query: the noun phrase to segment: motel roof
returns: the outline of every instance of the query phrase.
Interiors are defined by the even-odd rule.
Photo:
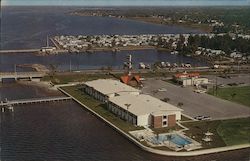
[[[105,95],[117,93],[126,92],[139,92],[141,91],[137,89],[120,82],[121,81],[110,79],[99,79],[97,80],[89,81],[84,84],[86,85],[93,88],[101,93]]]
[[[113,103],[126,110],[127,110],[127,106],[129,106],[128,109],[129,112],[137,116],[149,114],[157,115],[161,113],[172,113],[178,111],[183,111],[182,109],[178,108],[177,107],[162,101],[152,96],[143,94],[137,95],[125,94],[127,95],[123,95],[110,98],[109,101]]]

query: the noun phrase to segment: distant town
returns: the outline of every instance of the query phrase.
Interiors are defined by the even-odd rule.
[[[142,35],[97,35],[87,36],[83,35],[73,36],[55,36],[53,39],[56,45],[61,49],[66,50],[71,53],[88,52],[92,53],[96,51],[107,51],[118,52],[121,50],[133,50],[152,49],[156,49],[162,51],[168,51],[172,54],[184,54],[187,56],[200,56],[215,60],[218,60],[230,63],[248,63],[250,59],[250,54],[248,50],[242,51],[241,49],[237,50],[238,49],[223,51],[223,49],[215,49],[218,47],[211,48],[203,46],[198,46],[200,44],[194,44],[197,46],[191,51],[186,52],[185,49],[187,50],[192,45],[192,41],[197,41],[194,39],[207,39],[213,41],[217,41],[213,39],[219,38],[223,40],[222,41],[228,37],[234,42],[238,41],[250,42],[250,35],[234,34],[226,35],[228,34],[146,34]],[[248,48],[250,44],[246,44],[244,48]]]

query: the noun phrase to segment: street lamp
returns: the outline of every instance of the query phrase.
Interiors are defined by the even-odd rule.
[[[129,107],[132,105],[130,104],[124,104],[127,108],[127,120],[126,120],[128,123],[128,113]]]

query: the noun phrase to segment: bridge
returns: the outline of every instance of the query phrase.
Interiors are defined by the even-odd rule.
[[[31,80],[35,78],[41,78],[45,76],[46,74],[43,72],[3,72],[5,73],[0,73],[0,81],[1,83],[3,79],[16,79],[14,80],[23,79],[29,79]]]
[[[15,50],[0,50],[0,54],[3,53],[31,53],[40,51],[40,49],[17,49]]]
[[[23,104],[41,103],[48,102],[63,101],[70,100],[73,98],[69,97],[51,97],[49,98],[40,98],[26,99],[12,100],[10,101],[0,102],[0,106],[9,106]]]

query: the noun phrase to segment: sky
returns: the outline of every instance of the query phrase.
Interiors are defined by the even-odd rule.
[[[247,5],[250,6],[250,0],[0,0],[1,1],[1,5],[5,6],[7,5],[11,6],[12,5],[25,5],[23,6],[32,5],[54,5],[61,6],[59,5],[68,6],[66,5],[75,6],[221,6],[225,5],[236,6],[243,6]]]

